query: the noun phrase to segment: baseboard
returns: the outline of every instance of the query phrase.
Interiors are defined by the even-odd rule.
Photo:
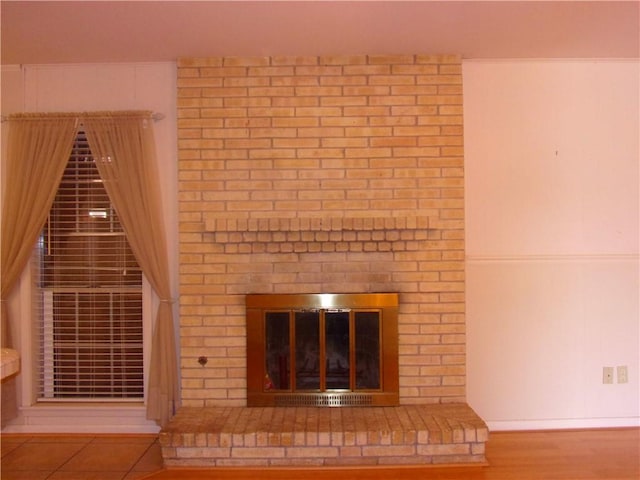
[[[618,418],[597,418],[575,419],[549,419],[527,420],[495,421],[485,420],[488,426],[490,431],[517,431],[540,430],[586,429],[607,428],[640,427],[640,417],[620,417]]]

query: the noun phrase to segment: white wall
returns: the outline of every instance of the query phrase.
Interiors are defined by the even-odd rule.
[[[495,429],[553,428],[640,425],[639,233],[639,65],[638,61],[467,61],[463,66],[465,133],[467,277],[468,395],[470,405]],[[630,381],[625,384],[602,385],[602,367],[627,365]]]
[[[466,155],[468,402],[495,429],[639,425],[640,384],[638,226],[639,62],[535,61],[463,62]],[[15,111],[55,111],[147,109],[166,114],[166,119],[154,125],[165,190],[170,245],[177,247],[175,68],[173,64],[3,67],[2,88],[3,115]],[[602,385],[602,366],[628,365],[630,383]],[[177,268],[177,251],[173,251],[171,268]]]
[[[19,66],[2,66],[0,73],[0,80],[1,90],[0,99],[2,116],[22,111],[24,107],[23,72]],[[4,159],[8,130],[4,121],[1,128],[2,154]],[[3,188],[6,180],[4,173],[4,162],[2,162],[2,169],[0,169],[1,183]],[[0,195],[0,202],[2,201]]]
[[[2,67],[2,115],[19,111],[34,112],[52,112],[118,110],[150,110],[165,115],[164,119],[154,123],[154,129],[167,233],[167,242],[169,249],[172,289],[176,298],[178,285],[177,190],[177,150],[176,63],[144,63],[138,64],[53,65],[35,65],[20,67]],[[64,410],[39,406],[35,409],[30,408],[31,361],[29,336],[30,282],[26,271],[18,290],[9,303],[12,318],[20,319],[17,337],[23,357],[22,370],[18,378],[21,396],[22,414],[8,431],[157,431],[155,423],[146,421],[144,408],[120,408],[114,418],[112,410],[81,407],[68,408]],[[157,299],[145,304],[145,318],[152,318],[157,308]],[[178,307],[176,303],[173,314],[178,318]],[[69,415],[75,418],[69,423]],[[151,327],[147,328],[149,339]],[[179,328],[176,321],[176,336]]]

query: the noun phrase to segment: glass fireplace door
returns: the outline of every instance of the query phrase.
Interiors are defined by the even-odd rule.
[[[367,312],[342,310],[293,311],[293,333],[292,337],[291,312],[265,312],[265,390],[321,391],[332,390],[376,390],[380,388],[380,314],[376,311]],[[295,354],[294,362],[295,376],[294,383],[291,382],[291,351]]]
[[[321,358],[320,311],[304,311],[302,312],[295,312],[295,369],[296,373],[295,378],[295,390],[304,391],[317,391],[321,390]]]
[[[280,390],[286,390],[290,389],[290,359],[291,355],[290,340],[290,327],[289,312],[268,312],[265,317],[265,359],[266,365],[264,383],[265,390],[277,389]]]

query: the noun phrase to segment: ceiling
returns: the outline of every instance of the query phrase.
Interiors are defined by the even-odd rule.
[[[352,54],[453,53],[469,58],[638,58],[640,54],[640,5],[639,1],[421,1],[283,1],[25,1],[1,0],[1,64],[137,62],[173,61],[180,57],[293,55]]]

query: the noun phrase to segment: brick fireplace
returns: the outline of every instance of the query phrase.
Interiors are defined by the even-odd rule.
[[[181,385],[183,406],[190,415],[199,409],[242,408],[246,406],[246,337],[245,294],[287,294],[398,292],[398,347],[400,406],[461,405],[465,402],[464,174],[461,58],[454,55],[361,55],[345,56],[185,58],[178,61],[178,87]]]

